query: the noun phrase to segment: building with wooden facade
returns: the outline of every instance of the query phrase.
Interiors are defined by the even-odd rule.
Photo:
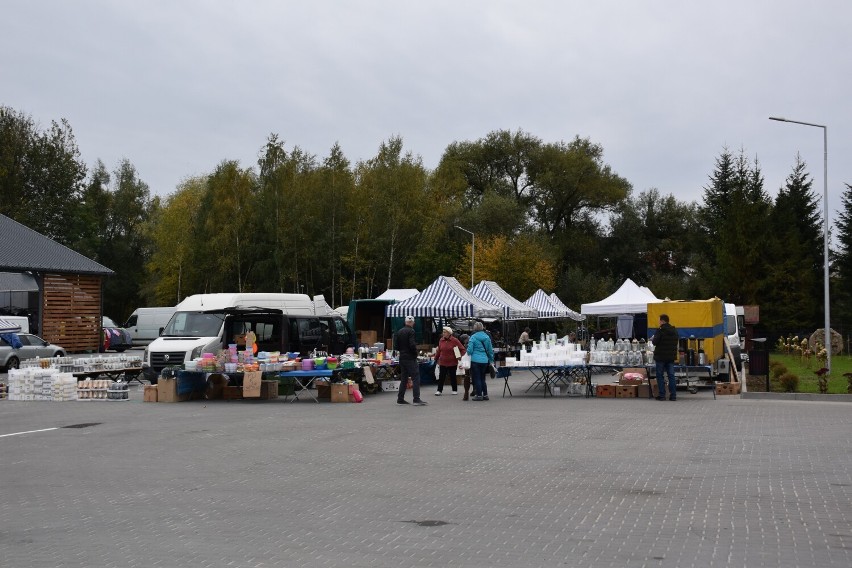
[[[4,215],[0,216],[0,314],[27,315],[30,319],[30,330],[47,340],[64,348],[70,353],[97,352],[101,343],[102,327],[102,294],[104,277],[114,274],[112,270],[29,228]]]

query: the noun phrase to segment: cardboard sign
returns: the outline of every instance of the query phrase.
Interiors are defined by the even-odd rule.
[[[259,398],[261,393],[262,371],[252,371],[250,372],[245,372],[243,378],[243,398]]]

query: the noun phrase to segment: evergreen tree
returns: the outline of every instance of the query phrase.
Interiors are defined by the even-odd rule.
[[[769,272],[763,295],[767,304],[774,306],[772,311],[765,311],[764,323],[773,328],[786,331],[817,326],[821,316],[822,296],[823,244],[818,198],[812,191],[812,179],[799,155],[784,185],[779,191],[771,215],[772,239],[768,248]]]
[[[767,268],[765,253],[770,236],[769,225],[770,199],[763,188],[763,179],[758,162],[750,163],[743,150],[736,158],[725,149],[717,161],[710,185],[705,189],[704,202],[699,214],[703,225],[698,250],[704,256],[694,264],[698,274],[699,294],[706,297],[717,296],[728,302],[739,304],[756,304],[760,302],[760,291],[765,281]]]
[[[837,240],[838,248],[834,255],[833,269],[837,279],[837,285],[833,287],[832,294],[833,303],[831,316],[834,324],[846,334],[848,335],[852,329],[852,185],[846,183],[846,188],[842,196],[842,207],[838,215],[836,224],[837,228]]]

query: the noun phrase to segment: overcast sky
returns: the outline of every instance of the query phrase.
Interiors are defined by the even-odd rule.
[[[685,1],[353,1],[60,1],[4,0],[0,38],[0,104],[29,114],[45,128],[55,119],[69,119],[85,162],[91,167],[100,158],[111,171],[126,156],[154,194],[168,196],[185,177],[211,172],[222,159],[238,159],[244,167],[255,166],[259,151],[270,133],[323,159],[336,141],[352,163],[373,157],[382,142],[395,135],[432,170],[451,141],[477,140],[493,130],[519,128],[548,142],[584,137],[604,146],[604,160],[639,192],[653,187],[687,201],[700,200],[717,157],[725,147],[758,159],[772,197],[791,170],[797,151],[806,161],[819,197],[823,189],[823,130],[769,121],[769,115],[828,125],[830,217],[835,217],[846,182],[852,184],[852,3],[848,0]]]

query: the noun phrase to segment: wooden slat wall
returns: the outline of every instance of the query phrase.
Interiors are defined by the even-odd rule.
[[[44,274],[43,280],[42,329],[43,338],[66,349],[68,353],[97,352],[100,344],[101,298],[101,276],[78,275]]]

